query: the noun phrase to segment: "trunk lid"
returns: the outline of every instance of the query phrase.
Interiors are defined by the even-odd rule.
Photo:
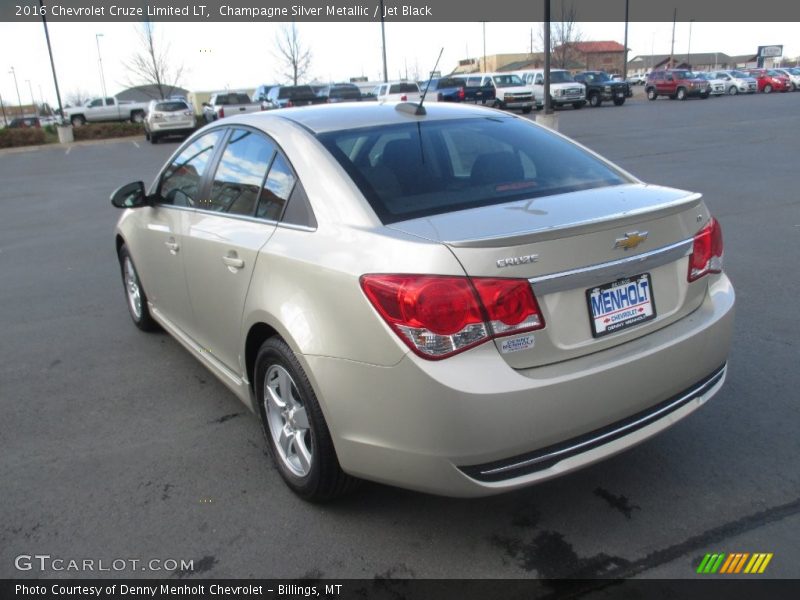
[[[530,281],[544,317],[545,329],[496,339],[494,344],[513,368],[528,368],[578,357],[638,338],[688,315],[701,304],[707,284],[703,278],[690,284],[686,278],[693,237],[711,217],[698,194],[669,188],[638,183],[582,191],[443,214],[391,224],[394,229],[447,245],[469,276],[524,278]],[[641,316],[631,316],[632,305],[626,297],[636,291],[630,285],[639,286]],[[619,283],[617,288],[606,289],[611,283]]]

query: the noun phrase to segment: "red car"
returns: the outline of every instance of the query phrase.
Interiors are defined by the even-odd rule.
[[[747,73],[757,80],[758,88],[758,92],[769,93],[775,91],[786,92],[791,90],[791,82],[788,78],[771,69],[751,69]]]

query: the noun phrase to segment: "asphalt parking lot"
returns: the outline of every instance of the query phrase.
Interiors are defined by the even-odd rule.
[[[257,420],[169,335],[139,333],[127,315],[111,233],[119,214],[107,201],[113,187],[138,179],[150,180],[178,142],[150,145],[140,139],[0,153],[0,407],[0,490],[0,578],[107,575],[14,569],[17,555],[41,553],[69,559],[193,559],[196,577],[421,578],[651,577],[690,578],[706,552],[774,552],[766,577],[800,578],[800,453],[798,317],[800,236],[797,134],[800,123],[799,94],[649,102],[637,98],[621,107],[558,111],[561,130],[647,181],[702,192],[725,234],[725,267],[737,290],[737,321],[727,383],[720,394],[695,414],[658,437],[626,453],[566,477],[503,496],[474,500],[445,499],[368,483],[353,497],[329,506],[309,505],[295,498],[269,463]],[[121,575],[160,577],[174,573],[123,571]]]

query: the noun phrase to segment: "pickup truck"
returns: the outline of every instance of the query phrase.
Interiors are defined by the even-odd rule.
[[[148,103],[119,100],[113,96],[105,98],[95,98],[88,100],[83,106],[64,108],[65,118],[75,127],[81,126],[88,122],[129,121],[137,123],[143,122],[147,111]]]
[[[619,106],[623,105],[627,96],[629,86],[626,82],[613,80],[611,76],[605,72],[595,71],[587,71],[575,75],[574,79],[584,85],[586,89],[585,93],[588,104],[592,107],[597,107],[601,105],[603,101],[613,101],[614,105]]]
[[[203,103],[203,115],[206,123],[210,123],[218,119],[233,115],[251,113],[261,111],[262,107],[260,102],[252,102],[248,94],[243,92],[219,92],[211,95],[208,102]]]
[[[456,77],[464,82],[464,102],[487,104],[493,105],[496,98],[496,91],[490,80],[485,75],[465,75]]]

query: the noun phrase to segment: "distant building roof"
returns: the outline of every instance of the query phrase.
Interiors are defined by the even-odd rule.
[[[162,99],[162,91],[155,85],[145,85],[137,86],[124,90],[115,96],[120,100],[132,101],[139,102],[147,102],[151,100],[158,100]],[[187,96],[190,91],[181,87],[170,85],[162,85],[163,97],[178,96]]]
[[[583,42],[574,42],[567,45],[577,51],[586,54],[597,53],[620,52],[624,52],[625,48],[623,45],[615,41],[587,41]]]

